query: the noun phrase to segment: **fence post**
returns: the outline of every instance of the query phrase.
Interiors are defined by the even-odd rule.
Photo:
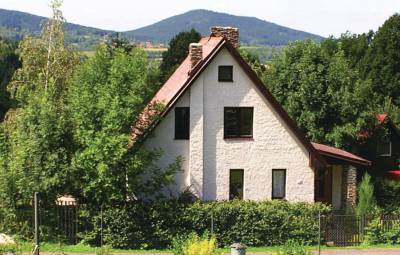
[[[321,212],[319,209],[318,214],[318,255],[322,254],[321,253]]]
[[[38,192],[35,192],[34,195],[34,213],[35,231],[35,245],[34,249],[32,253],[34,255],[39,255],[39,247],[40,243],[39,236],[39,213],[38,202],[39,204],[38,197]]]
[[[103,205],[101,205],[101,222],[100,226],[101,230],[100,242],[101,246],[101,254],[103,254]]]

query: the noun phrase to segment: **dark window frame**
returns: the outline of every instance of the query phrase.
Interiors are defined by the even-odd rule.
[[[236,139],[240,138],[251,139],[253,138],[254,120],[254,107],[224,107],[224,139]],[[228,122],[227,117],[226,111],[231,110],[233,109],[237,110],[236,115],[237,126],[236,129],[236,134],[234,135],[227,134],[227,120]],[[251,111],[251,130],[250,134],[241,134],[242,124],[243,123],[241,111],[241,110],[245,109],[250,109]]]
[[[377,143],[377,152],[378,156],[383,157],[391,157],[392,155],[392,143],[389,137],[384,139],[380,140]],[[385,153],[379,150],[381,149],[383,145],[388,145],[389,147],[389,152],[387,153]]]
[[[244,175],[244,169],[241,169],[238,168],[234,169],[230,169],[229,172],[229,200],[237,199],[242,200],[244,199],[244,188],[245,184]],[[237,197],[233,197],[231,196],[232,192],[231,185],[232,187],[232,172],[234,171],[239,171],[241,172],[242,188],[241,196]]]
[[[189,140],[190,134],[190,107],[175,107],[175,120],[174,139],[177,140]],[[178,113],[180,111],[184,109],[188,111],[188,114],[187,123],[182,124],[178,119],[179,118]],[[179,125],[182,125],[182,127],[179,127]],[[184,132],[181,131],[184,130]]]
[[[219,66],[218,67],[218,81],[221,82],[233,82],[233,66],[231,65],[221,65]],[[229,70],[230,74],[230,78],[227,78],[221,77],[221,75],[223,71],[227,71],[227,69]]]
[[[285,199],[286,197],[286,190],[287,174],[287,170],[285,169],[272,169],[272,190],[271,195],[272,199]],[[276,196],[274,193],[274,187],[275,181],[274,176],[274,172],[283,172],[284,174],[283,192],[283,196]]]

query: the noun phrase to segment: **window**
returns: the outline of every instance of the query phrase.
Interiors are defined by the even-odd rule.
[[[224,138],[252,138],[253,130],[253,107],[224,107]]]
[[[286,169],[273,169],[272,172],[272,199],[283,199],[285,198],[286,184]]]
[[[233,82],[233,66],[219,66],[218,69],[218,81],[221,82]]]
[[[230,187],[229,198],[230,200],[235,199],[243,199],[244,178],[244,170],[242,169],[231,169],[230,172]]]
[[[387,138],[379,141],[378,140],[377,147],[377,154],[381,156],[391,156],[391,152],[392,146],[391,141]]]
[[[175,110],[175,139],[189,139],[189,132],[190,114],[190,108],[188,107],[176,107]]]

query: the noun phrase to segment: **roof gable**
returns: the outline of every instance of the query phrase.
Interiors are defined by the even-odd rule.
[[[288,128],[305,148],[309,153],[310,166],[316,169],[326,166],[326,162],[323,156],[336,157],[348,162],[363,165],[367,165],[371,162],[343,150],[321,144],[311,143],[297,126],[297,125],[270,92],[252,69],[240,55],[238,51],[223,37],[205,37],[198,42],[203,45],[203,59],[192,69],[189,56],[185,59],[177,69],[158,91],[150,102],[148,107],[151,111],[152,107],[159,102],[163,103],[165,107],[160,114],[163,117],[171,110],[177,101],[183,94],[196,80],[219,53],[222,49],[226,48],[245,73],[250,79],[264,98],[266,99]],[[156,127],[161,118],[155,118],[155,121],[150,123],[150,129],[146,132],[150,132]],[[136,128],[134,124],[133,130]],[[144,118],[147,119],[146,115]]]
[[[268,90],[266,87],[256,74],[240,55],[238,51],[223,37],[206,37],[201,39],[199,43],[203,44],[203,59],[193,68],[191,68],[189,57],[186,58],[178,68],[164,84],[155,95],[150,103],[161,102],[165,105],[165,109],[161,112],[161,116],[165,116],[169,112],[180,97],[194,82],[218,54],[222,48],[226,48],[254,84],[265,99],[269,102],[273,109],[283,121],[289,129],[306,149],[309,153],[310,157],[310,166],[317,168],[324,167],[326,163],[323,157],[318,153],[310,142],[283,108]],[[152,131],[158,123],[158,121],[151,126]]]

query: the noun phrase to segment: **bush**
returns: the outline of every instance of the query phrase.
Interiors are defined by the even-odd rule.
[[[285,244],[285,246],[277,253],[280,255],[311,255],[312,253],[304,246],[303,245],[293,241],[290,241]]]
[[[376,209],[376,204],[374,196],[374,186],[371,181],[371,177],[367,172],[363,177],[361,182],[358,188],[358,192],[359,196],[358,203],[356,209],[356,214],[360,216],[365,215],[368,213],[370,213]]]
[[[221,246],[226,247],[233,243],[240,242],[250,246],[262,246],[281,245],[290,240],[306,244],[313,244],[317,242],[318,224],[318,213],[319,209],[323,214],[328,212],[328,208],[320,204],[290,203],[283,201],[268,201],[262,202],[240,201],[210,202],[203,202],[197,201],[192,203],[173,200],[153,203],[137,203],[118,208],[114,207],[105,209],[103,213],[103,239],[106,244],[116,248],[162,248],[171,247],[171,243],[181,242],[193,233],[200,236],[211,229],[211,218],[213,218],[213,227],[212,232]],[[92,222],[92,229],[81,234],[84,242],[93,245],[98,245],[100,238],[100,212],[92,212],[87,214],[87,220]]]
[[[219,253],[217,253],[217,242],[215,236],[208,237],[208,233],[206,233],[201,237],[200,238],[197,234],[193,234],[188,238],[179,246],[174,249],[174,254],[177,255],[219,255]]]
[[[371,222],[367,227],[365,232],[364,241],[365,244],[400,244],[400,223],[398,222],[394,222],[389,228],[385,229],[383,226],[382,220],[380,218],[376,218],[371,221]]]
[[[400,196],[400,182],[392,180],[383,179],[379,179],[375,181],[375,194],[376,200],[378,204],[385,212],[386,213],[398,213],[400,210],[400,200],[398,199]]]

